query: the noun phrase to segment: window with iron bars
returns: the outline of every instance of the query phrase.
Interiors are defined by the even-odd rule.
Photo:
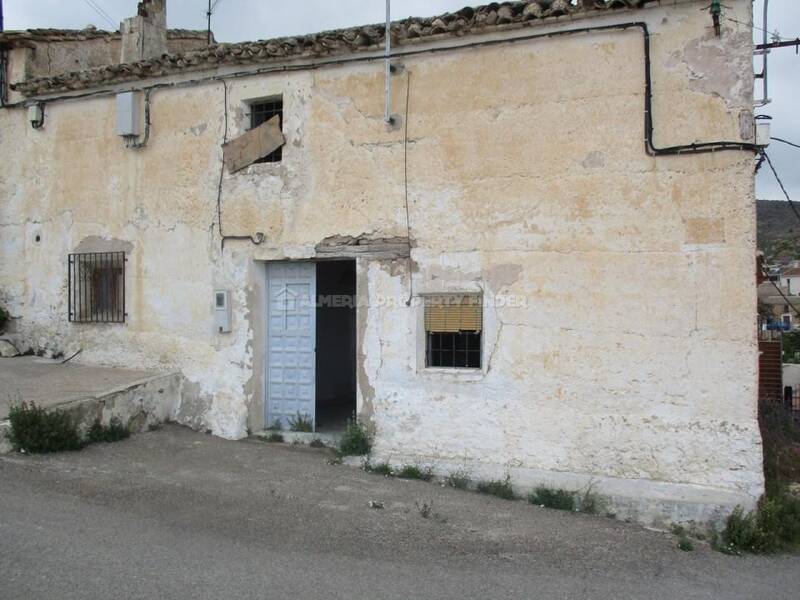
[[[281,96],[269,99],[250,104],[250,128],[252,129],[268,121],[277,115],[280,120],[280,126],[282,131],[283,109],[283,101]],[[261,163],[268,162],[280,162],[282,159],[282,147],[279,148],[255,162]]]
[[[482,362],[482,298],[476,294],[450,294],[425,297],[424,316],[426,336],[426,367],[465,368],[480,369]]]
[[[69,321],[80,323],[124,323],[126,318],[125,297],[125,268],[126,258],[124,252],[101,252],[69,254],[68,265]]]

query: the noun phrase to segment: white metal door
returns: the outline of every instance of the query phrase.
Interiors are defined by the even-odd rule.
[[[276,262],[267,264],[267,386],[266,419],[269,426],[280,422],[285,429],[288,425],[288,419],[300,413],[315,422],[316,280],[316,264],[304,262]]]

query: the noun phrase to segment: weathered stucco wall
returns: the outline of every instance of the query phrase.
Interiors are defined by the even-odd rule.
[[[747,151],[656,158],[646,155],[643,141],[644,67],[641,32],[630,30],[578,35],[406,58],[394,82],[394,106],[401,125],[391,130],[383,124],[383,66],[378,62],[228,80],[227,117],[229,138],[247,128],[246,100],[284,94],[286,146],[281,164],[256,164],[222,180],[223,233],[230,235],[266,234],[262,246],[231,240],[221,253],[216,212],[225,111],[222,82],[155,91],[152,95],[152,132],[147,149],[129,151],[114,134],[114,98],[105,97],[49,104],[44,128],[32,131],[22,110],[1,111],[0,220],[3,257],[0,291],[31,345],[70,352],[82,347],[81,360],[141,368],[180,368],[195,388],[196,401],[180,410],[182,420],[234,438],[263,425],[263,260],[314,258],[316,245],[330,236],[406,237],[403,121],[408,93],[408,188],[412,260],[358,260],[359,298],[370,303],[359,311],[359,410],[376,431],[375,454],[391,460],[423,462],[495,476],[509,472],[519,484],[597,485],[612,498],[639,498],[642,513],[705,517],[716,506],[751,503],[763,488],[756,402],[753,158]],[[714,36],[709,16],[692,3],[635,12],[652,28],[655,142],[660,146],[715,140],[751,141],[752,79],[750,30],[726,21],[721,39]],[[486,306],[483,368],[479,373],[424,369],[421,294],[439,291],[475,291],[523,299],[514,306]],[[130,244],[126,326],[67,324],[66,255],[92,235]],[[234,333],[213,333],[212,290],[233,290]],[[580,22],[584,27],[635,19],[631,12]],[[750,20],[749,1],[733,0],[731,14],[744,23]],[[692,515],[670,503],[711,506]]]

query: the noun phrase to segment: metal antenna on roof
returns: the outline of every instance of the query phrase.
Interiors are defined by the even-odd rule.
[[[391,113],[391,24],[391,0],[386,0],[386,13],[385,36],[385,122],[390,125],[394,125],[394,119]]]
[[[212,0],[208,0],[208,8],[206,12],[207,20],[207,45],[211,46],[211,18],[215,11],[217,6],[222,0],[214,0],[212,4]]]
[[[212,4],[212,0],[208,0],[208,9],[206,14],[207,18],[207,45],[210,46],[211,28]]]

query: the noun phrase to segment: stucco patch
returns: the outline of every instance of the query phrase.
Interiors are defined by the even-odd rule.
[[[584,159],[581,164],[585,168],[597,168],[604,167],[606,163],[605,156],[604,152],[598,151],[593,151],[588,153]]]
[[[704,218],[692,218],[685,221],[686,233],[685,241],[689,244],[717,244],[725,242],[724,219]]]
[[[82,240],[74,250],[75,253],[113,252],[123,252],[130,253],[133,249],[133,243],[131,242],[114,238],[106,239],[99,236],[88,236]]]
[[[739,106],[747,102],[747,95],[751,92],[742,75],[753,69],[742,53],[731,52],[729,48],[739,48],[752,44],[749,31],[738,33],[730,33],[720,39],[711,32],[706,37],[693,40],[688,43],[681,58],[689,70],[690,76],[688,83],[690,89],[722,98],[729,107]],[[719,67],[726,64],[726,68]]]
[[[514,264],[499,264],[491,267],[486,273],[486,278],[493,290],[498,291],[515,283],[519,278],[522,272],[522,266]]]

